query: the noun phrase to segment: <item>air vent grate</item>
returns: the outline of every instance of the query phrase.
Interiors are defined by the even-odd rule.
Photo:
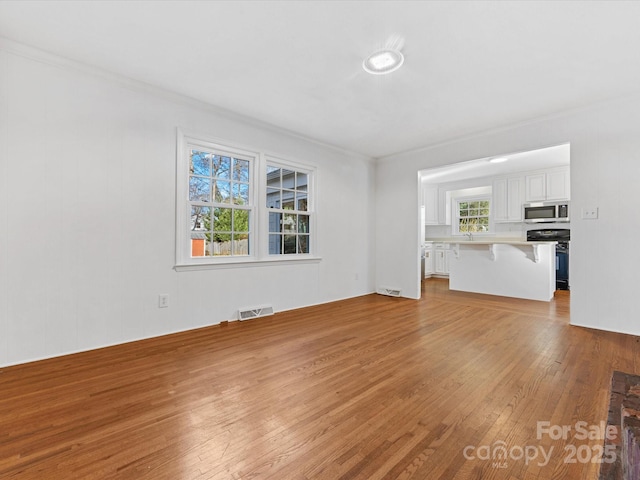
[[[395,297],[400,297],[401,295],[401,290],[399,289],[383,287],[378,289],[377,292],[379,294]]]
[[[273,315],[274,311],[272,306],[264,306],[262,307],[255,307],[240,309],[238,311],[238,320],[245,320],[262,317],[266,316]]]

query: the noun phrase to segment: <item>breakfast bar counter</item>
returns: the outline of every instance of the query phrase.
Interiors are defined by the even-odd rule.
[[[441,242],[450,244],[451,252],[449,259],[449,289],[455,290],[512,297],[543,301],[552,301],[556,287],[555,242],[544,241],[540,242],[523,241],[518,239],[490,239],[464,240],[448,239]]]

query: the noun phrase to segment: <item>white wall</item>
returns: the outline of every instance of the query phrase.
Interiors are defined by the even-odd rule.
[[[571,298],[571,324],[640,335],[640,316],[637,305],[637,289],[640,284],[640,224],[636,205],[640,178],[640,98],[632,97],[513,127],[379,160],[376,176],[377,196],[377,217],[382,220],[377,224],[376,285],[393,285],[402,289],[404,295],[411,298],[419,298],[418,231],[418,210],[416,174],[420,169],[571,142],[571,185],[572,207],[570,266]],[[581,208],[599,207],[599,220],[583,220],[579,219]]]
[[[368,158],[353,155],[151,89],[100,74],[29,49],[0,42],[0,366],[14,364],[218,323],[235,318],[237,307],[271,304],[279,311],[373,292],[374,282],[374,166]],[[176,127],[259,149],[317,166],[317,215],[320,263],[182,272],[174,272]],[[170,294],[170,308],[157,308],[157,295]]]

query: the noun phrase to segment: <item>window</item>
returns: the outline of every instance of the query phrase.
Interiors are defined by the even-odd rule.
[[[490,197],[479,197],[475,198],[458,198],[456,201],[456,221],[454,225],[454,234],[463,234],[486,233],[490,233]]]
[[[308,197],[309,173],[269,164],[267,168],[266,183],[266,205],[269,210],[268,229],[269,234],[268,251],[269,255],[280,254],[288,255],[295,254],[308,254],[310,250],[310,216],[308,208]]]
[[[252,208],[250,201],[250,172],[251,158],[242,158],[239,154],[225,152],[196,145],[189,146],[189,188],[191,257],[224,256],[245,256],[250,254],[250,220]]]
[[[261,153],[185,135],[178,131],[176,238],[176,266],[208,265],[273,261],[288,259],[313,259],[314,220],[312,206],[314,168],[267,156]]]

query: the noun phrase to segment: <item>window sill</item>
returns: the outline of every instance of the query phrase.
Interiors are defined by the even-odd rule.
[[[205,263],[178,264],[174,266],[174,270],[178,272],[189,271],[194,271],[216,269],[257,267],[280,265],[307,264],[319,263],[323,257],[311,256],[297,256],[294,258],[267,258],[258,260],[254,258],[242,259],[225,259],[220,261]]]

